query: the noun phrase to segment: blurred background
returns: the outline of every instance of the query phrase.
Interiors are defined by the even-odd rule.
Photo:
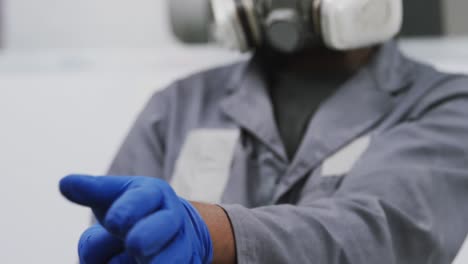
[[[59,194],[57,184],[61,177],[72,172],[104,174],[112,158],[135,116],[152,93],[174,80],[195,71],[236,60],[243,56],[212,46],[187,47],[176,42],[169,31],[166,2],[161,0],[40,0],[0,0],[0,176],[2,187],[0,193],[0,263],[74,263],[76,259],[76,243],[81,232],[89,223],[89,212],[65,201]],[[406,18],[401,45],[408,55],[435,65],[443,70],[468,73],[468,0],[406,0]],[[464,250],[458,258],[455,264],[468,263]]]

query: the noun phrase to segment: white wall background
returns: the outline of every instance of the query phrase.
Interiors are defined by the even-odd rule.
[[[152,93],[177,78],[197,70],[232,60],[239,56],[209,47],[188,50],[174,43],[168,30],[164,0],[40,0],[3,0],[5,7],[5,49],[0,55],[0,175],[3,185],[0,195],[0,263],[48,263],[52,264],[75,263],[77,259],[76,246],[80,234],[89,224],[90,212],[86,209],[70,204],[59,194],[57,185],[60,178],[69,173],[78,172],[100,175],[104,173],[135,116]]]
[[[170,38],[167,25],[166,0],[42,0],[38,1],[28,0],[3,0],[5,7],[5,46],[9,49],[91,48],[107,47],[112,48],[147,48],[167,44]]]
[[[104,174],[111,160],[137,113],[155,90],[164,86],[176,78],[194,71],[228,61],[238,56],[214,49],[190,50],[168,48],[163,50],[103,51],[97,50],[57,52],[7,52],[0,55],[0,180],[2,186],[0,192],[0,263],[13,264],[45,263],[50,264],[76,263],[77,257],[77,243],[80,233],[89,225],[90,211],[67,202],[57,190],[60,178],[70,173]]]

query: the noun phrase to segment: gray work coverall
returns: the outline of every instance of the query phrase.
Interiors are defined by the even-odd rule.
[[[221,180],[222,194],[219,203],[229,215],[235,235],[238,263],[387,264],[443,264],[452,262],[468,232],[468,78],[439,72],[432,68],[408,59],[401,54],[395,42],[389,42],[381,47],[376,57],[322,104],[312,119],[294,161],[288,159],[278,133],[266,85],[256,69],[255,60],[206,71],[178,81],[166,89],[155,94],[140,115],[112,164],[109,174],[159,177],[171,181],[174,174],[185,174],[185,180],[193,179],[188,188],[207,177],[215,184],[217,174],[223,174],[222,164],[228,164],[228,176],[224,186]],[[188,138],[205,142],[185,151]],[[213,184],[201,188],[207,192],[217,187]],[[209,132],[201,136],[193,131]],[[229,139],[237,139],[232,147]],[[194,157],[184,161],[183,155]],[[182,170],[177,173],[178,161]]]

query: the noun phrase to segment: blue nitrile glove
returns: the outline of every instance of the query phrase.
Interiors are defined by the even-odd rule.
[[[213,246],[207,226],[195,208],[187,201],[178,197],[170,186],[165,182],[159,179],[144,177],[96,177],[76,175],[66,177],[60,181],[60,189],[63,195],[71,201],[91,208],[104,230],[98,224],[84,233],[80,242],[80,258],[85,259],[85,263],[97,263],[101,264],[103,259],[110,259],[120,256],[124,260],[127,256],[122,254],[122,247],[140,263],[211,263],[213,256]],[[92,244],[99,244],[94,246],[95,250],[91,249]],[[119,239],[124,242],[119,244]],[[110,233],[104,233],[105,229]],[[118,239],[112,239],[112,235]]]
[[[112,235],[100,225],[98,224],[91,227],[82,234],[79,244],[79,255],[80,263],[84,264],[91,263],[125,264],[135,264],[137,263],[134,258],[124,251],[124,245],[123,241]]]

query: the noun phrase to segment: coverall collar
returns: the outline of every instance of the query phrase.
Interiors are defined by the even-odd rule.
[[[232,86],[233,88],[230,95],[222,102],[223,111],[243,128],[264,144],[284,162],[288,161],[287,155],[279,134],[276,124],[272,103],[269,94],[267,84],[262,71],[255,58],[252,58],[245,66],[245,67],[237,80],[231,80],[237,83]]]
[[[283,192],[326,158],[354,139],[367,132],[373,127],[392,109],[395,99],[393,95],[397,93],[408,85],[410,80],[408,67],[413,66],[399,51],[396,43],[392,41],[381,46],[373,59],[323,103],[311,120],[306,133],[294,159],[290,164],[283,190],[279,189],[278,198]],[[254,57],[245,67],[243,73],[238,76],[237,82],[230,94],[222,103],[223,111],[242,127],[270,149],[284,162],[289,162],[275,122],[274,113],[266,83]]]

